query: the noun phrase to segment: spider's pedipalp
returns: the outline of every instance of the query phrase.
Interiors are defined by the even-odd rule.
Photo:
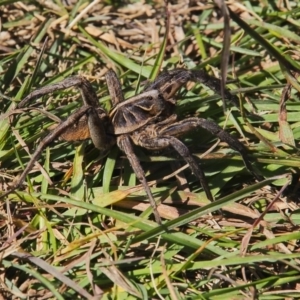
[[[109,123],[108,122],[104,122],[104,119],[101,119],[97,110],[93,109],[94,110],[90,110],[87,116],[88,123],[88,127],[92,141],[96,148],[100,150],[102,154],[103,153],[107,151],[106,150],[110,149],[115,143],[115,137],[107,134],[105,126]],[[106,120],[106,115],[105,118]]]
[[[115,72],[111,69],[106,72],[105,76],[109,93],[113,107],[119,103],[124,102],[124,96],[123,96],[121,84]]]

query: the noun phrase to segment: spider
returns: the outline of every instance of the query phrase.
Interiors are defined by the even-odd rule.
[[[145,175],[138,158],[134,151],[134,145],[151,150],[159,150],[169,147],[174,148],[188,164],[194,174],[199,180],[209,200],[213,201],[214,199],[209,188],[203,171],[193,157],[184,143],[177,138],[196,128],[201,127],[213,134],[240,153],[246,167],[259,181],[263,178],[252,167],[246,148],[241,142],[220,127],[215,122],[203,118],[191,117],[178,121],[175,113],[176,101],[174,97],[178,90],[189,81],[199,82],[204,84],[220,95],[221,91],[220,80],[210,76],[203,71],[177,68],[173,70],[162,72],[156,80],[146,86],[143,92],[125,101],[122,91],[121,85],[114,70],[109,70],[106,74],[106,80],[113,108],[107,113],[99,104],[96,94],[89,81],[79,76],[70,77],[58,83],[43,87],[32,92],[18,104],[18,108],[23,108],[32,100],[56,91],[73,87],[77,87],[80,91],[83,102],[83,106],[78,109],[65,120],[60,122],[55,129],[48,134],[39,144],[32,157],[18,180],[9,191],[1,195],[1,198],[17,189],[22,183],[26,176],[40,156],[45,147],[58,138],[67,141],[77,141],[91,139],[95,147],[103,153],[107,153],[115,143],[125,153],[137,177],[143,186],[151,204],[156,222],[161,225],[161,218],[157,210],[157,206],[147,182]],[[226,99],[236,104],[238,99],[226,89],[224,94]]]

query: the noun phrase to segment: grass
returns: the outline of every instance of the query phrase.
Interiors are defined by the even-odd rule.
[[[177,171],[184,165],[171,150],[155,153],[136,149],[155,198],[163,203],[158,207],[165,224],[159,226],[154,222],[146,196],[123,153],[116,148],[103,158],[89,141],[77,145],[58,141],[47,148],[21,188],[1,201],[1,219],[2,295],[4,299],[96,299],[179,299],[300,299],[299,244],[299,142],[300,134],[299,117],[298,50],[299,6],[297,2],[287,1],[279,7],[261,2],[244,1],[231,7],[231,50],[227,73],[228,88],[241,99],[241,110],[227,103],[224,114],[222,98],[200,84],[188,84],[178,98],[177,112],[180,118],[198,115],[211,119],[241,140],[248,148],[256,168],[266,179],[258,183],[245,169],[240,156],[223,143],[216,144],[216,138],[202,130],[195,131],[182,139],[195,156],[200,159],[216,202],[209,203],[200,185],[188,167],[182,172]],[[182,4],[170,5],[171,23],[167,41],[163,2],[158,1],[145,4],[135,2],[110,6],[109,1],[88,6],[89,1],[80,1],[66,8],[61,1],[43,3],[0,1],[1,23],[0,40],[0,67],[1,109],[0,126],[1,190],[5,191],[16,180],[42,138],[57,118],[63,119],[82,104],[77,89],[61,91],[30,103],[32,107],[15,112],[16,103],[36,88],[57,82],[71,75],[79,74],[90,80],[96,91],[100,102],[108,111],[111,107],[104,76],[108,68],[113,68],[120,78],[126,98],[140,92],[148,78],[154,79],[160,70],[180,67],[204,69],[212,75],[219,76],[222,59],[223,23],[213,5],[187,7]]]

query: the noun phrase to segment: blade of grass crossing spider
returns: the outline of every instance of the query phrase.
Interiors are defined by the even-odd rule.
[[[104,44],[99,41],[97,41],[90,36],[81,26],[78,26],[78,27],[85,37],[96,47],[112,60],[114,61],[121,66],[123,66],[138,74],[140,74],[141,73],[144,77],[149,78],[151,72],[150,68],[145,66],[141,70],[141,66],[135,63],[127,57],[111,49],[107,48]]]
[[[110,189],[111,179],[112,181],[113,172],[115,167],[117,156],[118,158],[119,151],[117,147],[114,147],[110,152],[106,160],[105,167],[104,165],[103,182],[103,191],[104,193],[108,193]]]
[[[84,176],[83,166],[84,158],[85,147],[86,143],[82,142],[79,146],[76,147],[74,159],[73,164],[73,172],[71,182],[71,195],[75,198],[81,200],[85,199],[84,198],[85,193]]]
[[[237,15],[229,9],[230,17],[248,34],[260,44],[274,57],[278,60],[280,64],[284,65],[286,68],[295,70],[296,71],[300,71],[300,66],[296,61],[292,59],[288,56],[283,55],[281,50],[273,44],[274,45],[271,44],[254,30],[245,22]]]
[[[245,140],[246,138],[243,131],[242,130],[242,129],[238,122],[234,116],[231,111],[228,111],[227,116],[228,114],[228,118],[232,123],[236,129]]]

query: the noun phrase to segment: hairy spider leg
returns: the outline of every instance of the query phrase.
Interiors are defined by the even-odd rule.
[[[157,205],[154,199],[151,191],[149,187],[146,179],[145,174],[139,162],[138,158],[135,154],[133,149],[132,144],[128,135],[122,135],[117,138],[117,141],[118,145],[122,151],[124,151],[136,175],[143,186],[149,199],[151,205],[153,209],[153,212],[156,222],[161,225],[162,223],[160,216],[157,209]]]
[[[11,187],[9,191],[1,195],[0,194],[0,198],[2,198],[15,191],[22,183],[27,175],[41,155],[42,151],[68,128],[74,125],[80,118],[91,110],[93,110],[93,107],[89,106],[83,106],[77,110],[72,114],[64,121],[62,122],[42,140],[32,156],[29,162],[16,183]]]
[[[115,106],[119,103],[124,102],[124,98],[122,90],[121,84],[115,72],[111,69],[109,69],[105,75],[106,80],[110,97],[111,99],[112,105]]]
[[[181,87],[190,81],[197,82],[201,83],[208,87],[213,91],[222,96],[221,87],[221,80],[216,78],[209,75],[203,70],[189,70],[178,68],[170,71],[165,71],[160,74],[153,83],[150,84],[145,87],[145,91],[156,89],[160,90],[166,100],[170,101],[174,103],[177,102],[172,98]],[[225,89],[224,94],[225,99],[233,103],[236,107],[240,108],[238,96],[234,95],[233,96],[229,90]]]
[[[80,76],[72,76],[61,81],[47,86],[42,87],[32,92],[26,96],[23,100],[19,102],[18,107],[19,109],[27,105],[31,100],[39,98],[43,96],[60,90],[64,90],[73,87],[77,87],[80,91],[84,104],[87,105],[93,106],[94,108],[99,107],[97,96],[92,87],[89,81],[84,78]]]
[[[105,111],[99,105],[97,96],[92,86],[89,81],[84,78],[80,76],[73,76],[62,81],[48,86],[43,87],[32,92],[26,97],[18,104],[18,108],[21,108],[28,104],[28,102],[32,100],[54,92],[60,90],[62,90],[73,87],[77,87],[80,91],[83,102],[85,106],[90,106],[94,108],[94,110],[90,110],[90,113],[87,119],[88,126],[90,137],[92,141],[96,148],[104,152],[110,147],[113,142],[111,137],[107,136],[103,123],[99,117],[100,112],[101,113],[105,114]],[[64,139],[69,141],[73,141],[85,139],[85,138],[80,139],[78,132],[81,128],[86,135],[86,129],[83,124],[79,127],[74,127],[74,131],[70,126],[63,132],[65,137]],[[74,133],[74,139],[72,136]]]
[[[209,188],[205,175],[203,171],[199,166],[193,157],[188,149],[181,141],[174,137],[161,135],[160,134],[156,137],[148,138],[144,134],[138,141],[140,146],[150,150],[154,150],[161,149],[172,146],[183,158],[190,167],[195,176],[199,179],[201,185],[208,199],[213,203],[214,199]]]
[[[154,199],[146,179],[145,174],[139,162],[138,158],[135,154],[131,141],[128,134],[123,134],[117,137],[117,143],[119,147],[126,155],[131,165],[131,166],[137,177],[143,186],[149,199],[150,204],[152,208],[155,219],[158,224],[162,224],[160,216],[157,209],[157,205]],[[109,70],[106,74],[106,79],[111,101],[114,107],[118,104],[124,102],[124,97],[122,92],[122,88],[119,80],[116,74],[113,70]]]
[[[167,125],[157,132],[159,136],[163,135],[172,136],[179,136],[199,127],[203,128],[212,134],[216,136],[222,141],[227,143],[230,147],[239,152],[243,159],[244,164],[250,173],[258,180],[263,180],[262,176],[258,174],[250,162],[251,161],[247,152],[247,150],[242,143],[220,127],[212,121],[202,118],[193,117],[177,122],[173,124]]]

